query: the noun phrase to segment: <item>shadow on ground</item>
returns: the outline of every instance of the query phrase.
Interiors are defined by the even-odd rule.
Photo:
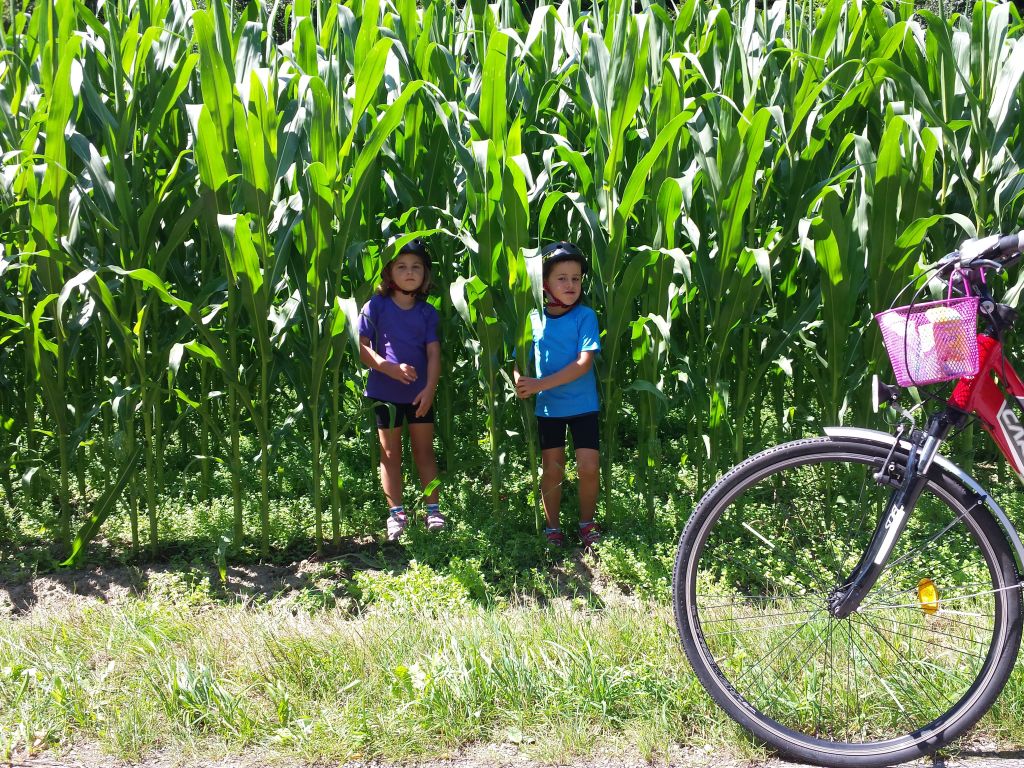
[[[386,572],[397,575],[407,570],[413,560],[428,561],[437,574],[452,575],[453,563],[439,562],[436,552],[422,551],[413,540],[405,545],[391,544],[368,537],[345,539],[337,546],[325,546],[323,556],[311,556],[290,562],[273,562],[246,562],[229,564],[223,582],[213,554],[176,561],[177,553],[195,553],[192,542],[167,542],[161,551],[161,562],[131,564],[104,562],[74,569],[41,568],[36,564],[13,560],[0,563],[0,616],[23,617],[38,608],[58,608],[69,604],[90,602],[115,603],[132,598],[156,598],[165,596],[177,603],[256,605],[279,599],[311,607],[341,607],[355,612],[359,607],[353,596],[352,582],[359,571]],[[535,604],[545,605],[554,597],[584,600],[592,609],[604,605],[593,560],[577,550],[568,550],[548,559],[542,568],[547,582],[544,590],[528,587],[521,591]],[[433,541],[430,549],[444,550],[444,542]]]

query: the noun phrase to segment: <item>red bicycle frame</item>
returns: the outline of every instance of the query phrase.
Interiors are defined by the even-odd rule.
[[[1024,481],[1024,427],[1007,398],[1007,394],[1014,398],[1018,407],[1024,408],[1024,383],[1003,353],[1002,343],[990,336],[978,334],[979,371],[976,376],[963,378],[958,381],[948,403],[964,411],[977,414],[986,431],[990,434],[1007,460]],[[999,383],[992,376],[998,377]]]

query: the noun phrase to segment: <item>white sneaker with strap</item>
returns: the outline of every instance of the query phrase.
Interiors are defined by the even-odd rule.
[[[427,504],[427,510],[425,518],[425,525],[428,532],[435,532],[444,528],[446,523],[446,519],[439,510],[439,505],[435,504]]]
[[[400,506],[391,508],[387,522],[387,539],[392,542],[397,541],[408,524],[408,516],[403,507]]]

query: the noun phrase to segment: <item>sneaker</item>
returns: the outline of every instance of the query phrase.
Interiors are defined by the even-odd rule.
[[[555,548],[563,548],[565,544],[565,538],[563,532],[558,528],[545,528],[544,531],[548,546]]]
[[[428,532],[435,532],[445,528],[446,520],[440,510],[432,505],[428,505],[427,512],[425,518],[425,527]]]
[[[579,525],[579,535],[585,549],[589,549],[601,539],[601,530],[593,520]]]
[[[397,541],[408,524],[408,517],[404,509],[399,508],[390,512],[387,522],[387,539],[392,542]]]

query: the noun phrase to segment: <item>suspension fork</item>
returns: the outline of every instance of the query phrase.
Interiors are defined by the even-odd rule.
[[[891,492],[887,505],[878,520],[871,541],[851,575],[831,592],[828,599],[828,610],[835,618],[845,618],[857,610],[864,598],[875,584],[885,569],[896,542],[905,529],[927,481],[927,474],[939,448],[952,429],[962,425],[968,416],[965,412],[953,407],[948,407],[943,411],[931,415],[925,431],[915,430],[911,436],[911,449],[907,459],[901,484]],[[888,459],[880,474],[887,474]]]

